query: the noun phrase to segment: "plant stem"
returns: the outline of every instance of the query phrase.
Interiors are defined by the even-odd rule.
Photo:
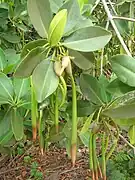
[[[44,111],[40,110],[39,123],[39,140],[41,153],[43,155],[44,144],[44,140],[42,132],[42,122],[43,112]]]
[[[76,91],[76,86],[75,84],[73,75],[69,76],[71,77],[72,91],[72,128],[71,143],[71,153],[72,163],[74,167],[76,159],[77,143],[77,106]]]
[[[120,42],[123,47],[123,48],[127,54],[127,55],[132,56],[124,41],[119,31],[118,30],[116,25],[113,19],[113,17],[110,12],[106,2],[106,0],[101,0],[103,4],[105,10],[107,14],[108,18],[112,25],[113,29],[114,29],[117,36]]]
[[[128,146],[132,148],[135,153],[135,146],[134,146],[130,143],[120,134],[119,135],[119,136]]]
[[[62,98],[61,102],[59,106],[59,108],[63,106],[65,102],[66,96],[65,91],[62,85],[60,83],[59,86],[62,94]]]
[[[65,81],[63,77],[64,76],[60,76],[60,80],[64,89],[65,97],[67,93],[67,86]]]
[[[36,140],[37,134],[37,103],[35,95],[34,87],[33,86],[32,77],[30,78],[31,80],[31,111],[32,125],[33,139],[34,140]]]
[[[128,21],[135,22],[135,19],[126,17],[113,16],[111,17],[114,19],[127,20]]]
[[[55,114],[54,112],[55,116],[55,123],[56,133],[58,133],[59,129],[59,111],[58,106],[59,108],[58,101],[58,89],[57,87],[55,98]]]
[[[89,146],[89,166],[91,170],[92,174],[92,180],[95,180],[94,168],[93,161],[93,135],[94,134],[90,133]]]
[[[105,132],[103,133],[102,142],[102,170],[103,176],[103,180],[106,180],[106,165],[105,152],[106,151],[105,148]]]
[[[96,134],[94,134],[92,140],[92,145],[93,149],[92,147],[93,151],[93,160],[94,168],[95,180],[98,180],[98,174],[97,161],[96,148]]]

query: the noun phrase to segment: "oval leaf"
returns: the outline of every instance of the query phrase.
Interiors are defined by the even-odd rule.
[[[0,74],[0,104],[4,104],[10,102],[8,101],[12,102],[13,101],[13,97],[14,93],[13,86],[11,81],[5,74],[1,73]]]
[[[79,51],[86,52],[94,51],[98,50],[102,48],[110,41],[111,37],[111,33],[108,31],[100,27],[92,26],[90,27],[88,27],[80,29],[71,34],[68,38],[66,38],[63,44],[65,46],[68,48]]]
[[[25,56],[17,67],[15,71],[15,72],[14,76],[17,77],[29,77],[32,73],[33,71],[36,67],[44,58],[43,54],[44,50],[42,47],[38,47],[33,49],[26,55],[28,56]]]
[[[88,74],[82,74],[80,78],[80,85],[82,92],[85,97],[91,101],[96,104],[101,105],[103,104],[102,91],[102,90],[99,83],[98,82],[96,78]]]
[[[3,71],[7,64],[7,63],[4,51],[0,48],[0,70]]]
[[[18,100],[24,96],[27,95],[30,90],[30,82],[29,78],[25,79],[21,79],[15,78],[14,77],[13,82],[15,94],[17,98],[17,100]]]
[[[40,36],[44,38],[45,37],[47,38],[48,37],[48,33],[49,25],[51,21],[52,17],[51,9],[50,8],[50,4],[49,0],[28,0],[28,4],[27,4],[29,16],[30,16],[30,19],[34,27]]]
[[[113,80],[107,87],[107,91],[113,95],[113,97],[117,97],[122,96],[122,95],[134,90],[135,90],[135,88],[127,85],[128,84],[126,84],[122,82],[117,78],[118,79]]]
[[[135,104],[127,104],[129,105],[124,105],[117,108],[112,109],[108,109],[103,112],[103,114],[104,114],[114,119],[122,119],[135,118]]]
[[[11,122],[12,130],[16,140],[18,141],[22,139],[24,134],[23,123],[23,119],[19,114],[17,111],[17,109],[13,109],[12,112],[12,118]]]
[[[72,50],[69,50],[70,57],[71,56],[73,56],[74,57],[73,62],[77,66],[81,69],[86,70],[90,69],[93,65],[95,58],[93,53],[91,52],[84,52],[86,53]]]
[[[127,55],[115,55],[117,56],[113,56],[110,61],[112,65],[112,69],[115,74],[117,75],[118,79],[124,83],[134,87],[135,85],[135,81],[132,79],[135,79],[135,60],[134,58]]]
[[[41,47],[45,45],[47,42],[47,40],[43,39],[38,39],[40,40],[35,40],[26,44],[23,49],[21,53],[21,58],[23,58],[33,49],[37,47]]]
[[[34,86],[37,99],[38,102],[42,102],[44,100],[54,92],[58,86],[59,81],[58,78],[55,73],[54,70],[53,66],[54,64],[50,59],[50,58],[43,60],[36,68],[33,73],[32,78],[33,84]]]
[[[48,40],[51,46],[56,46],[60,40],[63,34],[66,23],[67,17],[67,11],[68,10],[64,9],[62,10],[55,15],[50,25],[49,30],[48,36]]]
[[[131,126],[129,130],[128,135],[130,139],[130,143],[133,144],[135,144],[135,125],[134,125],[132,126]]]

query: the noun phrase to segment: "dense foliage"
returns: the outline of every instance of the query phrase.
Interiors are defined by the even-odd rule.
[[[38,135],[41,152],[43,154],[44,149],[47,149],[50,143],[59,142],[62,147],[66,147],[68,153],[71,157],[73,166],[75,165],[77,148],[82,144],[89,147],[90,157],[89,165],[92,171],[92,180],[100,178],[106,179],[106,164],[116,147],[122,129],[126,130],[130,139],[130,144],[135,144],[135,100],[134,92],[135,82],[134,39],[134,1],[130,0],[118,0],[114,2],[103,0],[38,0],[6,0],[0,2],[0,37],[1,41],[0,58],[0,103],[1,107],[0,114],[0,145],[1,151],[8,147],[12,146],[16,141],[19,141],[30,138],[33,133],[33,140],[36,140]],[[101,153],[102,159],[100,164],[96,152],[96,144],[97,136],[100,140],[101,144]]]

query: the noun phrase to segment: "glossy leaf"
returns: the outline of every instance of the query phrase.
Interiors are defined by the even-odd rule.
[[[132,126],[131,126],[128,132],[128,135],[130,139],[130,143],[133,144],[135,144],[135,125],[134,125]]]
[[[33,85],[35,89],[36,97],[38,102],[42,102],[44,100],[54,92],[58,86],[59,81],[58,78],[55,73],[54,70],[53,66],[54,64],[51,60],[50,62],[50,58],[43,60],[36,68],[33,73],[32,77]]]
[[[4,104],[10,102],[8,101],[12,102],[13,100],[14,91],[13,86],[11,81],[5,74],[1,73],[0,74],[0,104]]]
[[[100,27],[92,26],[90,27],[88,27],[80,29],[71,34],[68,38],[66,38],[63,44],[65,46],[68,48],[79,51],[86,52],[94,51],[98,50],[102,48],[110,41],[111,37],[111,33],[108,31]]]
[[[11,119],[12,130],[16,140],[18,141],[22,139],[24,134],[23,123],[23,119],[19,114],[16,108],[15,107],[12,111],[12,121]]]
[[[112,65],[112,69],[115,74],[117,75],[118,79],[124,83],[134,87],[135,85],[135,81],[133,80],[135,77],[135,60],[134,58],[127,55],[115,55],[117,56],[113,56],[110,61]]]
[[[15,78],[14,77],[13,82],[15,94],[18,100],[22,98],[23,96],[27,95],[30,90],[30,79],[29,78],[25,79],[21,79]]]
[[[48,36],[48,40],[51,46],[56,46],[60,40],[63,34],[67,19],[67,11],[68,10],[64,9],[60,11],[56,14],[51,22],[49,29]]]
[[[84,52],[86,53],[72,50],[69,50],[70,57],[71,56],[73,56],[74,57],[73,62],[77,66],[81,69],[86,70],[90,69],[92,67],[95,60],[94,54],[90,52]]]
[[[41,47],[45,45],[47,42],[47,40],[43,39],[37,39],[39,40],[35,40],[30,42],[25,45],[21,53],[21,58],[23,58],[32,50],[37,47]]]
[[[28,55],[24,57],[19,64],[16,69],[15,72],[14,76],[17,77],[29,77],[33,72],[33,71],[37,66],[44,58],[43,54],[44,50],[42,47],[38,47],[33,49],[27,54]]]
[[[7,63],[4,51],[0,48],[0,70],[3,71],[7,64]]]
[[[28,4],[27,4],[29,16],[30,16],[30,19],[34,27],[40,36],[44,38],[44,37],[48,37],[48,33],[49,25],[51,21],[52,17],[51,9],[50,8],[50,4],[49,0],[28,0]]]
[[[102,94],[102,90],[99,83],[98,82],[96,78],[88,74],[82,74],[80,78],[80,87],[84,96],[88,98],[86,99],[88,99],[94,103],[100,105],[102,105],[104,101],[103,102]]]
[[[103,112],[103,114],[104,114],[114,119],[122,119],[135,118],[135,104],[127,104],[129,105],[125,105],[112,109],[108,109]]]

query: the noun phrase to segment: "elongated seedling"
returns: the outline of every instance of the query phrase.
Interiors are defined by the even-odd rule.
[[[73,76],[69,76],[71,77],[72,91],[72,127],[71,142],[71,152],[72,164],[74,167],[76,159],[77,143],[77,106],[76,91],[76,86],[74,81],[74,77]]]
[[[32,122],[32,126],[33,140],[35,141],[37,137],[37,103],[35,95],[35,93],[32,81],[32,76],[31,78],[31,114]]]
[[[59,129],[59,110],[58,97],[58,89],[57,87],[55,98],[55,121],[56,133],[58,133]]]

